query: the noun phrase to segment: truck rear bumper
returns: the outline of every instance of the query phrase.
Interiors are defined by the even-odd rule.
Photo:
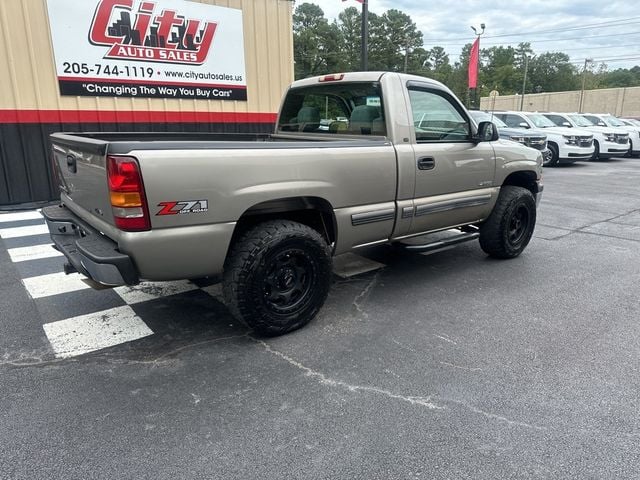
[[[48,228],[56,249],[63,253],[69,262],[78,272],[99,283],[110,286],[127,285],[134,285],[139,283],[139,276],[133,262],[129,256],[119,252],[117,244],[88,225],[63,205],[43,208],[42,213],[47,223]]]

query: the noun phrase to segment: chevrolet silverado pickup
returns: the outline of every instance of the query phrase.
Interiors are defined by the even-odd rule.
[[[59,205],[42,209],[54,244],[66,257],[65,272],[79,272],[100,285],[134,285],[142,280],[157,281],[211,277],[222,278],[224,298],[230,311],[261,335],[284,334],[308,323],[321,308],[330,290],[333,256],[378,244],[401,244],[418,252],[475,239],[488,255],[499,258],[517,257],[530,241],[536,221],[536,208],[542,192],[542,158],[540,152],[500,138],[492,122],[475,123],[459,100],[441,83],[421,77],[389,72],[358,72],[310,78],[293,83],[283,99],[274,134],[203,134],[87,133],[51,135],[53,159],[61,194]],[[430,241],[428,234],[452,229],[458,233],[446,240]],[[426,236],[422,244],[414,242],[417,236]]]

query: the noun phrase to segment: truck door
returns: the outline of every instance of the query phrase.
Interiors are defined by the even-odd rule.
[[[411,233],[425,232],[455,225],[473,223],[487,217],[499,189],[494,188],[495,168],[495,155],[491,142],[477,142],[472,139],[473,130],[468,115],[457,99],[446,91],[416,82],[408,82],[408,98],[412,115],[414,136],[412,140],[414,149],[416,178]]]

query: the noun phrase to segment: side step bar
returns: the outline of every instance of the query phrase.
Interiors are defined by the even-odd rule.
[[[479,232],[466,232],[449,238],[429,243],[418,245],[402,245],[403,248],[409,251],[421,253],[435,251],[462,243],[478,239],[480,235]]]

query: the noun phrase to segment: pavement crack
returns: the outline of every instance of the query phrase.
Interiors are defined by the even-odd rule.
[[[198,342],[191,343],[169,351],[153,359],[147,360],[139,360],[135,361],[127,360],[123,360],[124,363],[137,364],[147,364],[155,366],[159,364],[168,357],[174,356],[184,351],[200,346],[219,342],[223,341],[249,337],[249,330],[243,334],[222,337],[218,337]]]
[[[413,396],[402,395],[391,391],[375,387],[358,385],[354,385],[338,380],[330,378],[321,372],[316,371],[308,367],[289,356],[279,351],[274,349],[268,344],[261,340],[249,336],[269,353],[285,361],[292,366],[304,372],[306,377],[310,377],[318,381],[321,385],[336,388],[340,388],[352,392],[356,392],[383,396],[395,400],[418,406],[425,407],[431,410],[441,410],[445,408],[436,404],[431,401],[431,397]]]
[[[457,346],[457,343],[454,341],[443,335],[438,335],[434,334],[434,337],[438,338],[444,341],[452,344]]]
[[[552,240],[555,240],[566,237],[572,234],[581,233],[609,238],[633,241],[634,242],[640,242],[637,240],[601,233],[585,231],[587,229],[600,224],[611,223],[615,223],[614,221],[620,218],[640,212],[640,207],[602,220],[601,220],[573,229],[570,228],[554,226],[541,223],[537,224],[550,228],[562,230],[568,232],[566,235],[561,235],[553,238]]]
[[[540,426],[519,421],[510,419],[506,417],[496,414],[482,410],[466,402],[449,399],[448,401],[463,407],[469,410],[474,413],[478,414],[490,419],[513,426],[521,427],[541,431],[546,431],[549,429],[546,427]]]
[[[369,316],[363,308],[362,303],[366,301],[371,291],[376,285],[379,279],[379,272],[377,272],[372,278],[365,286],[361,292],[354,298],[353,304],[358,312],[363,318],[367,319]]]
[[[440,361],[440,364],[451,367],[457,369],[459,369],[471,372],[480,371],[482,371],[482,369],[478,367],[468,367],[457,365],[447,362]]]

